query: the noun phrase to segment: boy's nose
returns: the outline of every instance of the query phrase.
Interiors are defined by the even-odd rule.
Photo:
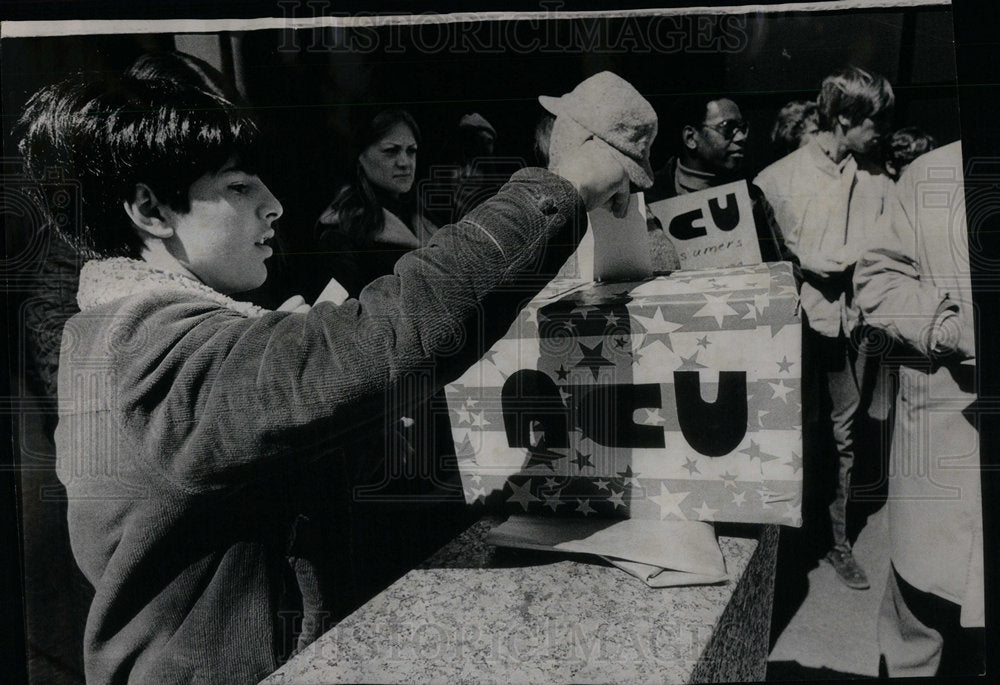
[[[283,213],[283,206],[266,185],[264,186],[265,196],[262,205],[262,211],[264,218],[268,221],[276,221]]]

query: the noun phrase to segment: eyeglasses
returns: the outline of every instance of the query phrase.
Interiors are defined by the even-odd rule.
[[[749,133],[749,123],[745,120],[741,120],[728,119],[716,124],[702,124],[703,127],[713,129],[727,140],[732,140],[737,133],[742,133],[745,137]]]

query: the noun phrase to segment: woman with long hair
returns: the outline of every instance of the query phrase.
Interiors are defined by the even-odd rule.
[[[379,112],[369,123],[358,143],[352,180],[340,188],[333,200],[319,218],[316,229],[319,246],[330,275],[343,285],[351,297],[357,297],[363,287],[379,276],[390,274],[397,259],[407,252],[426,244],[436,227],[422,215],[414,188],[417,152],[420,141],[420,131],[413,117],[403,109],[391,109]]]

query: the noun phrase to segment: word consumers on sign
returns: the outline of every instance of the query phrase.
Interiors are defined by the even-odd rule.
[[[651,203],[650,209],[659,220],[677,250],[682,269],[717,268],[756,264],[762,261],[747,183],[743,180]]]

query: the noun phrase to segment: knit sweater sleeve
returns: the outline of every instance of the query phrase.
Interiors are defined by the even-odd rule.
[[[573,251],[586,220],[582,202],[570,183],[546,171],[522,170],[492,199],[455,224],[438,230],[428,246],[401,257],[392,275],[379,278],[342,306],[322,302],[303,314],[276,312],[251,320],[208,305],[181,299],[142,304],[126,318],[141,322],[134,335],[144,336],[145,346],[121,340],[119,348],[130,352],[117,358],[122,436],[137,443],[132,447],[179,487],[192,491],[235,484],[262,474],[276,463],[339,444],[365,424],[380,418],[389,405],[421,401],[463,372],[506,331],[518,311],[546,284]]]

